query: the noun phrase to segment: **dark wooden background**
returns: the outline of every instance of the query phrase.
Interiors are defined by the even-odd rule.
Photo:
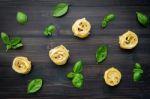
[[[10,37],[14,37],[17,36],[22,37],[24,47],[20,49],[16,50],[11,50],[6,53],[4,44],[0,40],[0,99],[149,99],[150,97],[150,39],[150,25],[148,28],[144,28],[137,23],[135,12],[140,11],[145,13],[146,15],[150,16],[150,0],[0,0],[0,31],[7,32]],[[67,72],[71,71],[74,63],[81,58],[84,63],[84,69],[83,73],[85,77],[85,83],[84,88],[80,90],[73,88],[70,81],[65,76]],[[50,60],[48,56],[48,50],[60,44],[64,44],[70,51],[71,56],[67,64],[62,67],[54,65]],[[85,17],[91,22],[92,28],[90,37],[84,40],[78,39],[72,35],[71,27],[75,19]],[[139,44],[135,49],[126,51],[119,48],[118,41],[118,36],[127,31],[128,29],[137,33],[139,37]],[[20,55],[28,57],[32,62],[33,70],[27,75],[20,75],[13,71],[11,67],[12,62],[13,58]],[[104,71],[113,65],[122,72],[122,78],[121,82],[118,86],[113,88],[106,86],[103,77]],[[53,18],[50,14],[54,5],[60,2],[67,2],[71,5],[68,14],[61,18]],[[28,82],[35,78],[41,78],[44,80],[44,84],[41,90],[37,93],[29,96],[26,92]],[[109,52],[107,60],[101,64],[97,64],[95,60],[95,53],[97,48],[103,44],[107,44],[109,47]],[[132,77],[132,72],[135,62],[141,63],[144,70],[144,73],[141,81],[137,82],[133,82]],[[109,13],[114,13],[116,16],[116,20],[109,24],[107,28],[103,30],[100,27],[100,23],[104,15]],[[27,24],[21,27],[16,21],[16,11],[23,11],[28,14],[29,20]],[[51,37],[47,38],[43,36],[42,32],[45,26],[49,24],[55,24],[57,28],[56,33]]]

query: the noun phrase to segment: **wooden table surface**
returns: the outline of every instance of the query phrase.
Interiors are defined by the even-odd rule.
[[[150,16],[150,0],[0,0],[0,31],[7,32],[10,37],[18,36],[22,38],[24,46],[23,48],[16,50],[11,50],[6,53],[4,44],[0,40],[0,99],[146,99],[150,98],[150,53],[150,25],[148,28],[144,28],[137,23],[135,11],[140,11],[144,13],[148,16]],[[84,64],[84,68],[83,72],[85,79],[84,88],[80,90],[72,87],[71,81],[66,78],[65,76],[67,72],[71,71],[74,64],[78,59],[82,59]],[[54,65],[50,60],[48,54],[49,49],[61,44],[65,45],[70,51],[71,56],[67,64],[62,67]],[[71,29],[72,25],[76,19],[85,17],[91,22],[92,28],[90,37],[86,39],[82,40],[77,38],[73,36]],[[139,38],[139,44],[135,49],[131,50],[123,50],[119,48],[118,40],[118,36],[127,31],[127,30],[131,30],[138,34]],[[27,75],[20,75],[13,71],[11,67],[12,62],[13,58],[20,55],[28,57],[32,62],[33,70]],[[122,79],[120,84],[116,87],[112,88],[107,86],[104,81],[103,78],[104,71],[113,65],[122,72]],[[58,3],[63,1],[70,4],[70,9],[68,13],[63,17],[59,18],[55,18],[51,16],[51,12],[53,7]],[[26,92],[28,82],[35,78],[41,78],[44,80],[44,84],[41,90],[37,93],[29,96]],[[101,64],[97,64],[95,58],[95,53],[97,48],[103,44],[107,44],[109,48],[108,51],[108,58]],[[138,82],[133,82],[132,76],[133,74],[132,70],[135,62],[141,63],[143,68],[144,72],[142,79]],[[105,29],[100,29],[100,23],[103,17],[109,13],[114,13],[116,16],[116,20],[109,24],[109,26]],[[27,13],[29,20],[27,24],[23,26],[19,25],[16,21],[16,11],[23,11]],[[55,24],[57,28],[56,33],[51,37],[44,37],[42,33],[45,26],[49,24]]]

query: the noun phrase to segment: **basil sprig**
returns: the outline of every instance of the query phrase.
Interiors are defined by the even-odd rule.
[[[10,40],[9,36],[4,32],[1,32],[1,38],[3,42],[6,46],[6,51],[8,51],[10,49],[15,49],[19,48],[23,46],[22,41],[20,37],[16,37]]]
[[[138,22],[142,25],[142,26],[147,27],[149,22],[148,17],[144,14],[140,12],[136,12]]]
[[[68,12],[69,6],[67,3],[61,3],[57,4],[53,9],[52,14],[54,17],[59,17],[64,15]]]
[[[142,76],[143,72],[143,71],[140,64],[138,63],[136,63],[134,68],[133,71],[134,75],[133,73],[133,79],[135,82],[140,80]]]
[[[103,45],[99,47],[96,52],[96,59],[97,63],[100,63],[104,61],[107,57],[107,52],[108,54],[107,47],[106,45]]]
[[[73,69],[73,71],[68,73],[67,75],[67,79],[68,78],[72,80],[72,85],[76,88],[82,88],[83,87],[84,79],[82,72],[83,66],[82,61],[77,61],[74,66]]]
[[[18,11],[16,17],[17,22],[22,25],[26,24],[28,20],[28,17],[24,12]]]
[[[103,19],[101,23],[101,27],[104,28],[106,28],[109,22],[113,21],[115,19],[115,15],[113,14],[110,14],[106,15]]]
[[[56,27],[53,25],[48,25],[44,30],[43,34],[45,35],[43,36],[49,36],[50,34],[50,36],[56,31]]]
[[[34,93],[40,90],[42,86],[43,82],[43,80],[41,79],[34,79],[30,81],[27,88],[27,93],[30,94]]]

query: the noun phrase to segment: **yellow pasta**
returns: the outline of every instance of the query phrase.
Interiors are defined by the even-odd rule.
[[[135,47],[138,43],[138,37],[135,33],[131,31],[127,31],[127,32],[120,36],[119,37],[119,43],[121,48],[126,49],[131,49]]]
[[[49,51],[49,56],[52,61],[57,65],[64,65],[67,61],[69,57],[69,50],[67,50],[65,46],[61,45],[59,46],[58,46],[54,48]]]
[[[109,69],[105,71],[104,76],[105,83],[110,86],[114,86],[119,84],[121,79],[121,72],[115,68],[113,67],[109,68]]]
[[[27,57],[20,56],[15,58],[14,58],[12,66],[12,69],[16,72],[22,74],[26,74],[30,72],[31,68],[31,61],[29,61]]]
[[[76,20],[72,27],[72,30],[74,34],[74,36],[76,36],[80,38],[84,38],[87,37],[90,33],[91,28],[91,24],[85,19],[87,18],[84,18]]]

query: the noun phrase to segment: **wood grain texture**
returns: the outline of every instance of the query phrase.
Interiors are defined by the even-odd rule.
[[[149,0],[64,0],[63,2],[67,2],[71,5],[68,14],[61,18],[55,18],[50,15],[53,7],[62,0],[0,0],[0,31],[4,31],[8,33],[11,37],[20,36],[23,40],[24,47],[20,49],[16,50],[12,50],[6,53],[4,44],[0,40],[0,99],[150,99],[150,66],[149,68],[150,61],[150,25],[148,28],[144,28],[137,23],[135,12],[140,10],[150,17],[150,4]],[[70,81],[65,76],[67,72],[71,71],[74,63],[81,58],[84,63],[84,68],[85,84],[84,89],[80,90],[73,88]],[[68,62],[64,67],[60,67],[53,64],[50,60],[48,56],[48,50],[60,44],[64,44],[70,51],[71,56]],[[86,17],[90,21],[92,25],[92,29],[90,37],[84,40],[79,39],[74,37],[71,30],[71,26],[75,20],[82,17]],[[128,51],[123,50],[119,48],[118,43],[118,36],[127,31],[127,30],[131,30],[137,33],[139,37],[139,44],[135,49]],[[14,57],[20,55],[28,57],[32,62],[33,68],[30,74],[26,75],[20,75],[14,72],[11,68],[12,61]],[[104,71],[111,66],[115,66],[117,68],[121,71],[123,76],[121,83],[116,88],[111,88],[105,85],[103,78]],[[38,93],[31,95],[26,94],[26,88],[29,81],[35,78],[44,78],[44,83],[43,87]],[[109,52],[107,60],[101,64],[97,64],[95,58],[95,52],[98,47],[103,44],[107,44],[109,48]],[[141,81],[135,83],[132,79],[132,74],[133,66],[136,61],[142,64],[144,71],[144,73]],[[109,24],[109,26],[105,29],[100,29],[100,23],[104,15],[110,12],[116,14],[116,20]],[[16,21],[16,11],[23,11],[27,13],[29,18],[29,22],[23,26],[18,25]],[[49,24],[55,24],[57,28],[56,33],[51,37],[47,38],[43,36],[42,32],[45,26]]]

